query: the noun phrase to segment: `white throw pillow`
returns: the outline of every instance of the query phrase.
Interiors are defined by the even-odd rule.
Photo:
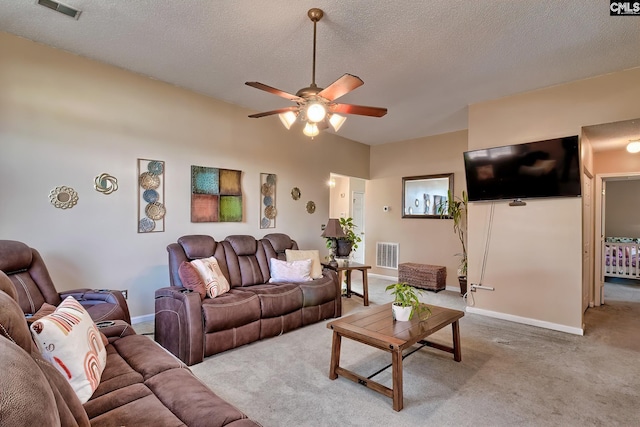
[[[42,317],[31,325],[32,336],[43,357],[53,364],[69,382],[82,403],[86,403],[98,386],[106,363],[107,353],[98,329],[89,314],[73,297],[69,296],[62,302],[52,314]]]
[[[207,295],[211,298],[214,298],[230,290],[230,285],[226,278],[223,274],[215,257],[208,257],[210,258],[197,259],[190,262],[194,266],[204,283]]]
[[[312,279],[317,279],[322,277],[322,267],[319,256],[319,250],[295,250],[285,249],[286,258],[287,262],[307,259],[311,259],[312,263],[311,268],[311,275]]]
[[[288,282],[304,282],[313,280],[310,275],[311,273],[311,259],[299,260],[290,262],[279,260],[275,258],[271,258],[270,263],[271,277],[269,281],[271,283]]]

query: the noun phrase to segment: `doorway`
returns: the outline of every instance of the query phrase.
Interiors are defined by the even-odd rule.
[[[640,226],[634,206],[636,198],[632,196],[640,192],[640,173],[623,173],[613,174],[598,174],[596,181],[596,192],[600,197],[596,198],[596,212],[595,235],[599,244],[595,252],[595,287],[594,302],[597,306],[605,303],[605,283],[608,282],[614,285],[621,281],[614,277],[610,279],[606,277],[603,267],[607,261],[605,244],[607,240],[630,239],[640,238]],[[640,262],[640,254],[636,253],[634,258],[632,253],[630,261],[633,268],[633,263]],[[626,284],[640,284],[640,282],[627,279]]]
[[[351,259],[356,262],[365,264],[365,246],[366,242],[365,227],[365,200],[366,180],[359,178],[330,173],[330,194],[329,213],[330,218],[353,218],[353,221],[356,226],[355,232],[359,234],[362,239],[355,251],[352,250]]]

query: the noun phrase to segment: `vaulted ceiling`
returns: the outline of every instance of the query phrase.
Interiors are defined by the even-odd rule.
[[[244,81],[257,81],[293,93],[311,83],[313,26],[306,13],[311,7],[320,7],[326,14],[317,27],[317,61],[316,82],[323,88],[345,73],[358,75],[366,84],[341,98],[341,102],[389,108],[387,116],[380,118],[350,116],[338,134],[372,146],[467,128],[468,105],[535,89],[640,66],[640,16],[611,17],[608,1],[562,0],[440,0],[418,1],[396,0],[182,0],[66,0],[62,2],[82,11],[78,21],[37,4],[35,0],[9,0],[0,2],[0,30],[183,87],[257,112],[289,106],[291,102],[244,85]],[[276,116],[252,120],[272,120],[274,126],[281,126]]]

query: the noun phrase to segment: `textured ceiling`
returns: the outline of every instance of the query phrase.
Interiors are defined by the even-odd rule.
[[[305,13],[314,6],[323,9],[326,15],[318,24],[318,41],[316,83],[323,88],[346,72],[363,78],[365,85],[341,98],[341,102],[389,108],[385,118],[350,116],[338,134],[371,146],[467,128],[467,105],[610,72],[640,67],[640,17],[610,17],[606,0],[428,0],[379,0],[180,0],[70,0],[62,2],[83,11],[78,21],[39,5],[33,0],[7,0],[0,2],[0,30],[165,81],[258,112],[292,105],[289,101],[244,85],[244,81],[258,81],[292,93],[311,84],[313,25]],[[272,120],[274,126],[281,126],[276,116],[252,120]]]

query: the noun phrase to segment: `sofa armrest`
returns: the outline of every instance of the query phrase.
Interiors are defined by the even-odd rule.
[[[111,343],[123,337],[136,334],[135,330],[127,323],[122,320],[116,320],[114,321],[104,321],[96,322],[96,326],[98,327],[99,331],[103,333],[107,338],[110,344]]]
[[[201,362],[204,357],[204,335],[201,298],[199,293],[191,291],[182,287],[172,286],[155,290],[155,341],[189,366]]]
[[[84,289],[78,289],[60,292],[59,294],[62,300],[72,295],[90,314],[96,322],[104,320],[122,320],[131,325],[131,319],[127,303],[121,291],[117,290],[82,288]],[[109,308],[98,307],[105,304],[111,304]]]
[[[335,285],[336,289],[335,312],[334,318],[341,317],[342,313],[342,304],[341,306],[342,298],[342,288],[338,278],[339,277],[337,271],[327,266],[323,266],[323,276],[331,277]]]

